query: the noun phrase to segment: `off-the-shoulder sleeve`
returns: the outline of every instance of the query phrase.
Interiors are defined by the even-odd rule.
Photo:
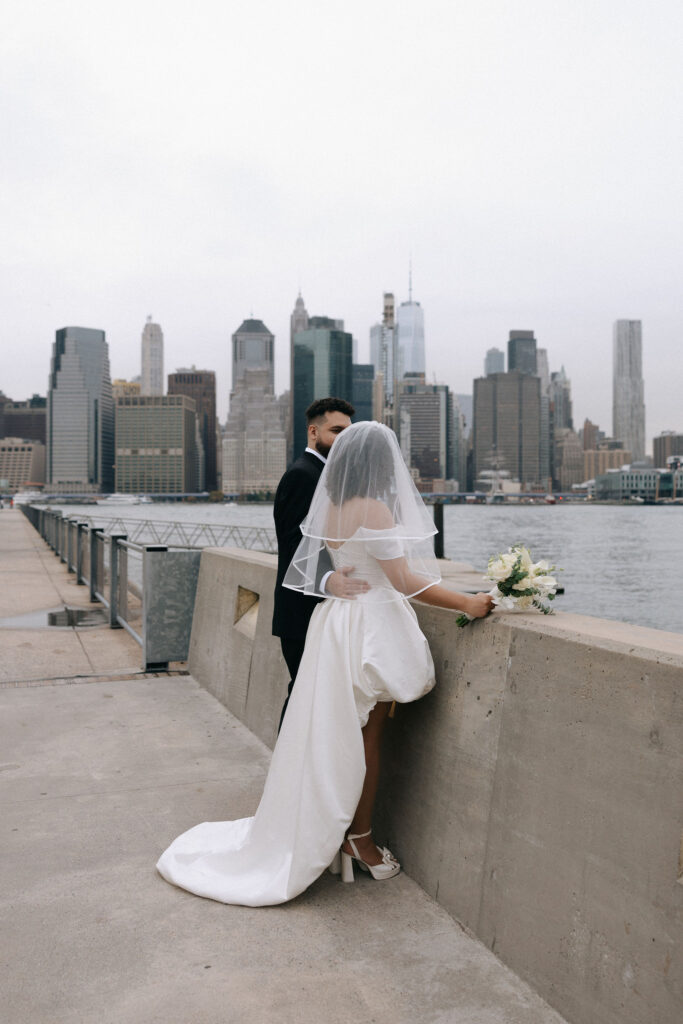
[[[368,552],[375,558],[379,560],[389,560],[401,557],[404,553],[404,547],[400,538],[396,537],[382,537],[384,538],[370,539],[366,541]]]

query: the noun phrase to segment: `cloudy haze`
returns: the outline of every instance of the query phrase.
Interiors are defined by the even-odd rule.
[[[113,377],[131,377],[140,372],[140,333],[149,313],[165,331],[165,372],[192,364],[218,371],[220,419],[227,411],[230,335],[252,312],[276,334],[276,390],[287,388],[289,316],[300,286],[309,312],[344,319],[367,359],[369,327],[381,317],[383,290],[407,300],[409,256],[413,263],[414,296],[425,308],[428,375],[468,393],[490,346],[504,348],[509,329],[532,328],[555,370],[563,364],[572,383],[576,427],[587,416],[611,432],[611,331],[617,318],[642,319],[648,444],[663,429],[683,430],[683,344],[681,166],[683,6],[677,1],[593,0],[423,0],[419,3],[234,0],[104,2],[6,0],[0,51],[2,355],[0,389],[15,400],[46,391],[51,346],[56,328],[75,324],[106,330]]]

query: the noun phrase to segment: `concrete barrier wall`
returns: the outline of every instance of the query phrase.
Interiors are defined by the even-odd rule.
[[[400,859],[408,874],[574,1024],[679,1024],[683,1016],[683,816],[683,636],[575,615],[498,615],[459,631],[453,613],[414,603],[434,656],[438,686],[422,701],[400,707],[389,725],[375,831]],[[190,647],[190,672],[268,745],[273,745],[288,678],[277,640],[270,635],[275,558],[235,549],[203,551]]]

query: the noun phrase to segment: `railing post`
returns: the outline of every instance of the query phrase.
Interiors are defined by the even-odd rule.
[[[61,562],[65,562],[66,558],[65,553],[66,549],[65,520],[63,512],[57,512],[57,519],[58,545],[58,554]]]
[[[434,537],[434,548],[435,558],[444,559],[444,528],[443,523],[444,503],[441,501],[435,501],[433,508],[434,521],[437,532]]]
[[[98,588],[97,572],[98,552],[97,548],[98,540],[98,535],[103,534],[103,529],[91,527],[90,532],[90,555],[89,578],[89,584],[90,602],[97,602],[96,592]]]
[[[67,556],[66,563],[68,572],[73,572],[73,523],[70,517],[66,519],[67,543]]]
[[[77,541],[76,566],[77,584],[82,585],[84,581],[82,580],[83,562],[83,557],[84,535],[87,528],[87,524],[78,521],[77,526]]]
[[[110,582],[109,605],[109,624],[112,629],[122,628],[118,620],[119,567],[119,542],[127,539],[127,535],[123,534],[112,534],[110,537]]]

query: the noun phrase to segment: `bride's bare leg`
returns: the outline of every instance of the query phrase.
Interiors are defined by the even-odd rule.
[[[372,825],[372,816],[379,777],[381,741],[384,725],[391,706],[391,702],[379,702],[370,712],[367,724],[362,730],[365,752],[366,772],[361,797],[348,831],[353,834],[361,834],[370,830]],[[371,836],[354,841],[360,855],[365,862],[373,865],[381,863],[382,857]],[[345,852],[352,853],[349,843],[345,840],[343,848]]]

